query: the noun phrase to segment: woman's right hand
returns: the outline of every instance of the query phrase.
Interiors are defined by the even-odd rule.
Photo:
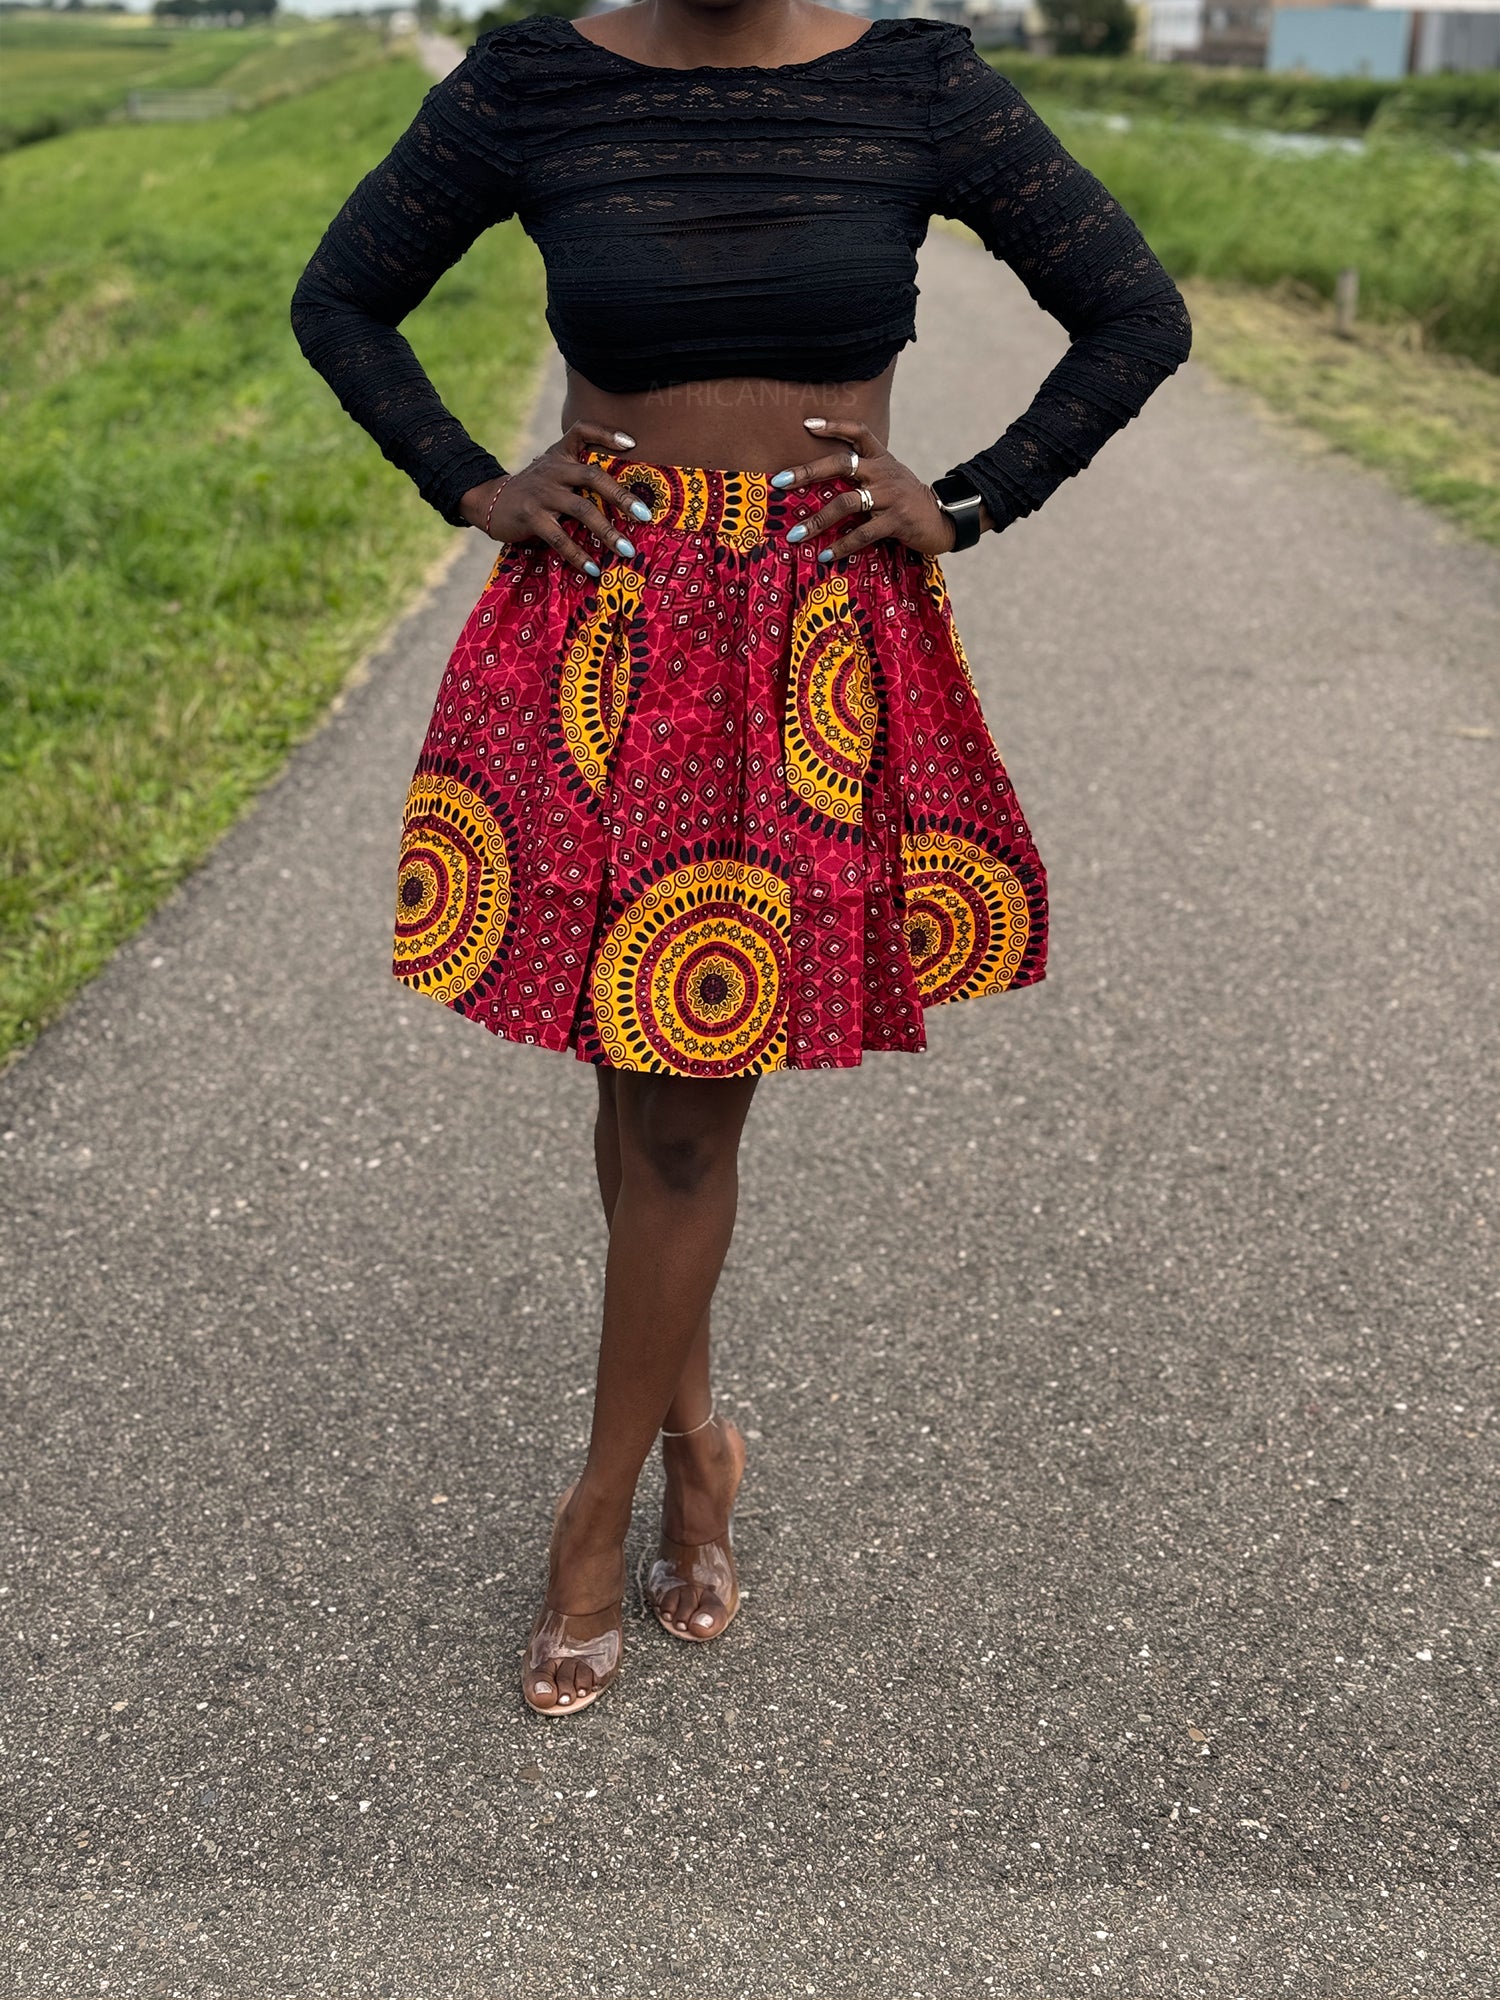
[[[636,441],[627,434],[587,422],[577,422],[555,443],[521,470],[469,490],[461,497],[460,510],[472,526],[483,527],[488,516],[489,538],[506,544],[535,538],[547,544],[572,566],[598,579],[601,566],[562,528],[560,516],[575,518],[601,547],[627,558],[635,556],[634,545],[606,517],[587,495],[598,495],[629,517],[648,522],[652,514],[645,502],[581,455],[588,446],[610,453],[632,449]]]

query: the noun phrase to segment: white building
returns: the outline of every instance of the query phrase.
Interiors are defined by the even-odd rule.
[[[1171,61],[1177,51],[1195,50],[1200,46],[1203,30],[1204,0],[1145,0],[1140,10],[1144,18],[1138,40],[1139,51],[1152,60]]]

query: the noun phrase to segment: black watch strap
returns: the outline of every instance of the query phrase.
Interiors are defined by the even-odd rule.
[[[978,542],[982,531],[981,514],[983,499],[964,473],[954,471],[933,482],[932,490],[942,509],[954,523],[955,531],[954,552],[970,548]]]

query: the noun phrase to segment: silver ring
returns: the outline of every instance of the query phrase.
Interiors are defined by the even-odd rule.
[[[851,480],[857,475],[861,461],[859,453],[851,447],[850,452],[850,462],[847,475]]]
[[[875,503],[872,495],[867,487],[861,486],[856,490],[861,503],[862,511],[866,516],[874,512]]]

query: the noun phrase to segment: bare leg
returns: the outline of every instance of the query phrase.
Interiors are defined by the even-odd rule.
[[[615,1071],[608,1082],[617,1145],[619,1181],[601,1140],[596,1153],[610,1224],[603,1320],[588,1461],[560,1521],[546,1603],[556,1610],[578,1615],[577,1637],[591,1636],[586,1613],[605,1607],[594,1626],[607,1630],[619,1581],[620,1557],[640,1470],[670,1409],[701,1329],[706,1343],[706,1314],[732,1234],[736,1204],[738,1145],[757,1079],[753,1077],[714,1080]],[[582,1662],[563,1661],[552,1678],[558,1694],[572,1696],[592,1685],[592,1673]],[[546,1706],[551,1698],[535,1685],[532,1696]],[[707,1415],[707,1395],[696,1418]]]
[[[745,1464],[744,1438],[717,1424],[700,1429],[712,1406],[711,1305],[705,1309],[683,1365],[672,1402],[662,1422],[665,1430],[693,1432],[690,1436],[663,1438],[662,1451],[666,1477],[662,1513],[662,1534],[685,1543],[703,1543],[722,1535]],[[597,1069],[599,1100],[594,1134],[596,1171],[606,1220],[611,1226],[622,1174],[619,1123],[614,1089],[615,1071]],[[687,1585],[660,1598],[661,1613],[680,1627],[718,1624],[728,1609],[713,1591]]]
[[[711,1399],[710,1331],[711,1306],[705,1308],[681,1372],[674,1398],[663,1420],[663,1427],[677,1432],[699,1425],[708,1415]],[[596,1069],[599,1097],[594,1133],[596,1174],[607,1226],[611,1225],[622,1176],[618,1111],[615,1100],[614,1081],[616,1073],[601,1066]]]

